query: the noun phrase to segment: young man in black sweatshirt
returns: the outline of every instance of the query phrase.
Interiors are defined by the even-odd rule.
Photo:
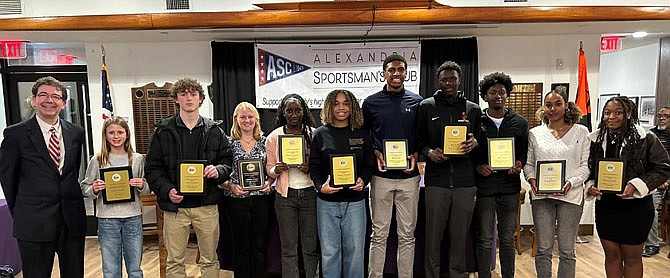
[[[515,261],[515,240],[514,236],[521,186],[520,172],[526,161],[528,146],[528,121],[504,105],[513,88],[512,82],[509,76],[503,73],[496,72],[485,76],[479,84],[481,98],[487,102],[489,107],[483,111],[482,120],[482,130],[480,139],[481,145],[476,152],[477,168],[477,198],[475,210],[478,219],[477,256],[479,278],[491,277],[491,266],[494,231],[497,216],[498,235],[500,248],[499,252],[502,277],[507,278],[514,277]],[[513,138],[515,159],[513,167],[503,170],[493,170],[488,159],[489,143],[488,138]]]
[[[466,240],[471,222],[476,193],[474,168],[471,157],[473,149],[478,146],[477,142],[480,132],[481,111],[478,105],[464,98],[458,90],[461,74],[461,67],[453,61],[446,61],[437,70],[440,88],[435,94],[420,103],[417,113],[417,147],[427,159],[424,178],[426,189],[425,195],[426,215],[425,267],[426,277],[435,278],[440,277],[440,245],[445,227],[449,224],[449,277],[454,278],[467,277],[466,264]],[[462,156],[448,156],[442,152],[444,126],[463,124],[467,126],[467,140],[461,143]]]

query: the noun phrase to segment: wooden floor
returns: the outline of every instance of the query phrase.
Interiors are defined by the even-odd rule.
[[[603,263],[604,259],[602,249],[597,238],[588,236],[583,238],[591,242],[583,244],[577,244],[577,270],[576,277],[585,277],[592,278],[605,277]],[[670,260],[666,257],[670,249],[666,244],[661,248],[661,253],[651,258],[643,258],[644,268],[644,277],[654,278],[661,277],[667,277],[670,270]],[[159,277],[159,269],[157,239],[147,238],[144,243],[144,253],[142,267],[145,277],[150,278]],[[102,277],[100,253],[97,238],[86,238],[85,271],[87,277]],[[524,238],[523,253],[516,258],[516,278],[535,277],[534,260],[531,255],[530,244],[530,238]],[[200,277],[198,268],[195,259],[197,248],[197,244],[191,243],[187,249],[187,261],[186,269],[188,277]],[[557,252],[555,249],[553,264],[554,269],[553,273],[556,273],[558,264]],[[230,272],[221,270],[220,277],[233,277]],[[52,277],[59,277],[57,263],[55,263]],[[492,277],[501,277],[500,272],[496,269]]]

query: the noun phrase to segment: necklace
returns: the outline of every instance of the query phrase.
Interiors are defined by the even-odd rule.
[[[251,147],[256,141],[253,138],[249,140],[247,140],[240,138],[240,142],[244,143],[247,148]]]
[[[564,130],[566,130],[566,125],[556,128],[549,126],[550,130],[554,130],[550,133],[557,139],[561,139],[564,134]]]
[[[618,133],[610,133],[612,132],[608,133],[608,136],[611,141],[612,146],[613,145],[615,144],[616,140],[620,134]]]

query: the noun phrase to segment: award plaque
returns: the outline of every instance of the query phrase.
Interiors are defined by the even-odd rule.
[[[354,154],[341,154],[337,155],[331,155],[331,187],[345,187],[354,186],[356,183],[357,174],[356,171],[356,159]]]
[[[563,193],[563,187],[565,184],[566,164],[566,160],[553,160],[549,161],[536,161],[536,185],[538,192],[542,194],[559,193]]]
[[[408,153],[408,148],[407,139],[394,140],[383,140],[384,147],[383,148],[383,153],[386,164],[386,170],[405,170],[409,168]]]
[[[205,189],[205,182],[204,171],[206,160],[182,160],[179,164],[179,181],[177,187],[177,191],[182,195],[200,195],[204,193]]]
[[[100,175],[100,179],[104,181],[106,188],[102,191],[103,203],[107,204],[123,202],[131,202],[135,200],[135,196],[129,182],[132,177],[132,170],[131,166],[123,166],[121,167],[114,167],[104,168],[99,170]]]
[[[461,150],[462,146],[461,143],[467,140],[467,124],[458,123],[460,124],[452,124],[444,126],[443,135],[443,151],[444,155],[465,155]]]
[[[284,163],[291,167],[296,167],[304,163],[305,155],[304,137],[301,135],[278,135],[279,161]]]
[[[239,160],[238,165],[239,183],[243,190],[247,191],[251,191],[258,190],[263,188],[265,182],[265,178],[264,165],[263,161],[259,159],[248,159],[244,160]]]
[[[515,141],[513,137],[507,138],[488,138],[488,159],[490,168],[494,170],[507,170],[510,168],[514,167],[515,161]]]
[[[597,163],[595,178],[596,187],[603,193],[613,193],[618,194],[623,193],[624,189],[624,184],[625,164],[623,160],[619,159],[599,159]]]

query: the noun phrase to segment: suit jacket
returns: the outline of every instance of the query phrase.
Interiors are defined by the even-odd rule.
[[[4,132],[4,139],[0,147],[0,182],[4,191],[10,211],[14,220],[14,236],[20,240],[42,242],[55,240],[61,225],[66,225],[70,234],[83,236],[86,228],[86,217],[82,193],[78,181],[81,158],[82,145],[85,137],[84,129],[61,119],[61,133],[65,148],[65,154],[62,173],[58,171],[48,153],[44,138],[35,116],[30,119],[6,128]]]

